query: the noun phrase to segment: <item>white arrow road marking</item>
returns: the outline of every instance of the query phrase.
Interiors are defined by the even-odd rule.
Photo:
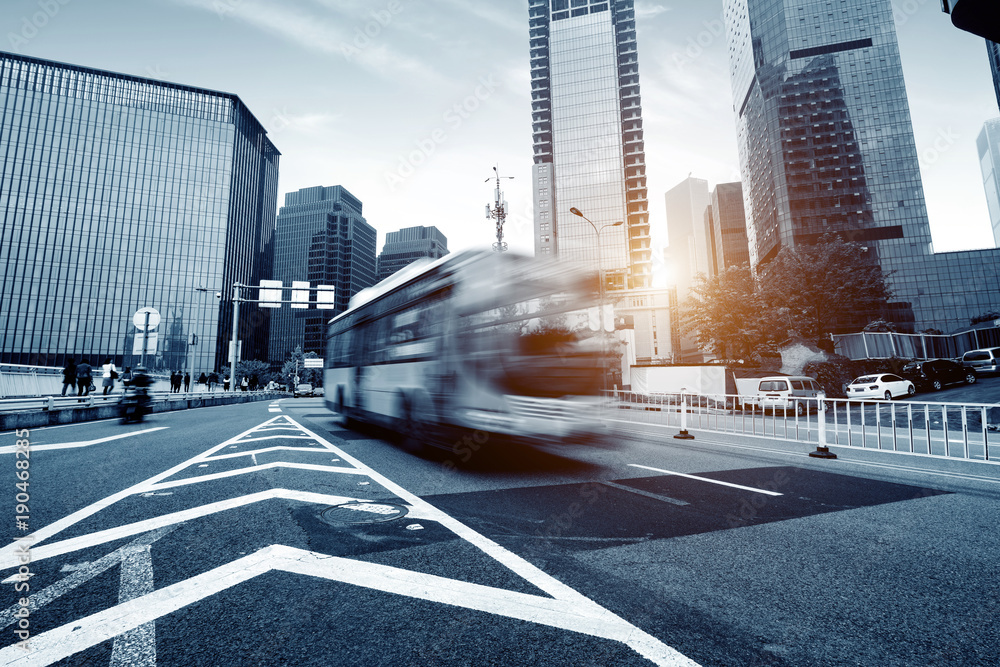
[[[150,545],[174,530],[178,526],[170,526],[145,534],[124,546],[91,563],[85,563],[74,568],[73,573],[58,582],[30,595],[29,610],[33,613],[42,607],[120,563],[137,551],[144,549],[148,550]],[[19,608],[18,604],[0,612],[0,631],[18,620],[14,615]],[[18,574],[9,579],[17,580]]]
[[[32,452],[39,451],[56,450],[86,447],[102,443],[143,434],[166,429],[170,427],[155,427],[147,429],[125,433],[87,441],[33,445],[30,447]],[[15,446],[7,446],[5,447],[0,447],[0,454],[11,454],[15,453]]]
[[[773,496],[782,496],[782,493],[726,482],[688,474],[664,470],[637,464],[629,464],[629,466],[648,470],[663,473],[667,475],[678,476],[696,480],[739,489],[763,494]]]
[[[346,467],[299,463],[293,463],[281,461],[262,464],[257,464],[256,457],[253,457],[255,467],[239,469],[203,475],[195,477],[159,483],[149,488],[159,490],[241,475],[248,474],[253,474],[265,469],[282,468],[360,475],[365,475],[364,471]]]
[[[110,667],[156,667],[156,657],[155,622],[149,621],[133,628],[115,637],[112,649]],[[146,544],[128,551],[121,563],[121,578],[119,603],[127,602],[154,592],[154,587],[150,545]]]
[[[227,459],[279,451],[290,451],[309,452],[324,451],[317,447],[302,447],[280,446],[276,446],[259,449],[223,454],[211,457],[211,460]],[[236,447],[235,445],[230,447]]]
[[[186,580],[46,632],[32,638],[30,654],[13,645],[0,651],[0,663],[13,666],[46,665],[130,631],[193,603],[273,570],[290,572],[499,615],[625,643],[655,664],[672,667],[698,667],[693,661],[588,599],[556,599],[493,588],[379,564],[334,557],[281,545],[272,545],[255,553]]]

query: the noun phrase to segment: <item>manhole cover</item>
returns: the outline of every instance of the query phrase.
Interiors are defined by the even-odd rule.
[[[353,502],[330,507],[321,512],[320,517],[323,521],[329,524],[362,524],[392,521],[407,515],[407,507],[389,503]]]

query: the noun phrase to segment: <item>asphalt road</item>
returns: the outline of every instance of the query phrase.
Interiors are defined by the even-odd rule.
[[[903,460],[886,466],[843,457],[826,462],[718,435],[685,442],[650,432],[620,431],[601,443],[532,448],[471,439],[442,454],[418,459],[370,432],[348,431],[336,424],[319,399],[284,400],[153,415],[142,424],[126,426],[110,421],[30,431],[28,532],[17,529],[15,434],[0,435],[0,480],[8,478],[2,504],[11,537],[32,533],[28,581],[19,581],[17,542],[1,550],[0,665],[873,665],[996,665],[1000,587],[995,573],[1000,562],[1000,475],[987,463],[982,476],[910,471]],[[14,632],[25,619],[30,637],[22,649]],[[30,594],[26,620],[18,601]]]

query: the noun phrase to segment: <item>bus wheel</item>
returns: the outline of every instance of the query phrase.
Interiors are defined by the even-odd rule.
[[[427,440],[429,436],[429,425],[421,416],[419,405],[415,405],[409,397],[404,395],[400,397],[401,406],[395,430],[397,434],[400,446],[404,451],[418,456],[424,454],[427,450]]]

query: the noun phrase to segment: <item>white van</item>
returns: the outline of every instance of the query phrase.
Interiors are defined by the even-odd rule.
[[[803,376],[772,376],[759,379],[756,395],[749,400],[744,400],[744,405],[753,405],[762,410],[794,410],[797,415],[804,415],[808,411],[814,411],[818,409],[818,398],[822,390],[814,378]]]

